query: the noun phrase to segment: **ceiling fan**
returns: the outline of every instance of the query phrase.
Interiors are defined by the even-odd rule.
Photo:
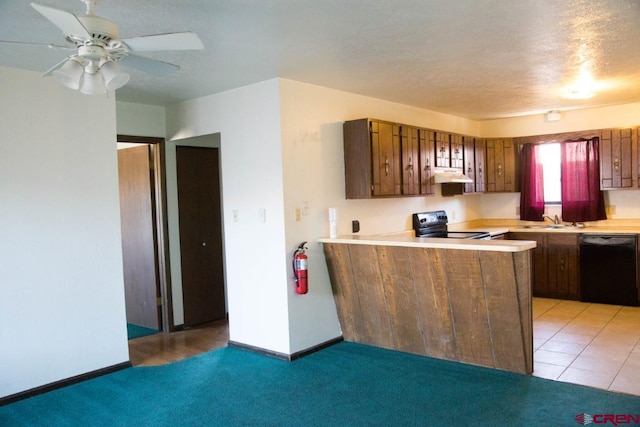
[[[97,95],[104,94],[109,90],[115,90],[125,85],[129,79],[129,75],[121,70],[118,63],[158,76],[166,76],[178,70],[180,66],[136,55],[140,52],[147,52],[177,50],[197,50],[205,47],[195,32],[182,32],[150,35],[119,40],[118,25],[93,13],[98,0],[81,0],[86,6],[86,14],[76,15],[66,11],[31,2],[32,7],[55,25],[61,29],[66,40],[76,47],[60,46],[47,43],[48,48],[74,50],[75,52],[46,71],[43,76],[52,75],[65,86],[83,93]],[[5,43],[14,43],[44,45],[40,43],[1,41]]]

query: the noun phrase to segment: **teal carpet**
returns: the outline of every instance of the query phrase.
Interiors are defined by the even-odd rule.
[[[132,324],[127,323],[127,327],[128,339],[129,340],[141,337],[158,333],[159,331],[152,329]]]
[[[295,361],[288,362],[229,347],[164,366],[131,368],[5,406],[0,408],[0,426],[371,426],[576,426],[575,417],[580,414],[640,414],[640,398],[527,376],[450,362],[343,342]]]

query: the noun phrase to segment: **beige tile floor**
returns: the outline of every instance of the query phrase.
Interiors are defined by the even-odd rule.
[[[630,307],[541,298],[533,298],[534,338],[534,376],[589,386],[629,394],[640,395],[640,307]]]

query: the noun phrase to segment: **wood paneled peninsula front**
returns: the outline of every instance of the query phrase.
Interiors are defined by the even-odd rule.
[[[344,340],[422,355],[527,374],[533,372],[533,343],[531,297],[531,250],[536,246],[533,241],[477,240],[376,236],[368,237],[346,236],[333,239],[319,239],[323,246]]]

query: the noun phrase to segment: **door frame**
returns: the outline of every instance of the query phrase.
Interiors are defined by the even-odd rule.
[[[168,224],[166,193],[166,174],[165,139],[158,137],[149,137],[125,135],[117,134],[117,143],[149,144],[151,149],[151,156],[153,163],[154,187],[154,198],[155,222],[154,227],[156,234],[156,246],[157,270],[161,303],[161,329],[165,332],[172,332],[176,330],[174,324],[169,253]]]

